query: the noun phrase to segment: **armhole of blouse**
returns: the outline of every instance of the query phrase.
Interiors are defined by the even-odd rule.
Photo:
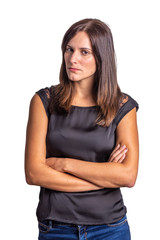
[[[47,88],[40,89],[40,90],[36,92],[40,98],[43,104],[45,111],[47,115],[48,118],[49,116],[49,107],[50,93],[50,88],[46,87]]]
[[[125,93],[123,93],[123,95],[122,99],[120,103],[120,107],[114,120],[114,121],[116,125],[117,126],[124,116],[134,108],[136,107],[136,112],[138,111],[139,107],[139,105],[132,97]]]

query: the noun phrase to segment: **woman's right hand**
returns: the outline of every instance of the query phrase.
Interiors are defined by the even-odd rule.
[[[114,149],[110,155],[108,162],[112,162],[121,163],[123,162],[126,156],[126,154],[128,150],[126,146],[125,145],[121,146],[120,145],[119,143]]]

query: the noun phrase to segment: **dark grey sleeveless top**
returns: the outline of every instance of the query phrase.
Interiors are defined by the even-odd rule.
[[[124,94],[127,98],[127,102],[122,105],[113,121],[109,127],[104,127],[94,124],[97,114],[97,107],[95,106],[86,107],[72,106],[70,113],[64,115],[52,114],[50,115],[48,110],[50,91],[51,88],[45,88],[35,92],[40,96],[49,119],[48,131],[46,139],[47,157],[64,157],[81,159],[85,161],[100,162],[106,162],[115,146],[116,138],[116,128],[121,119],[134,107],[138,110],[138,103],[128,95]],[[120,188],[107,188],[100,190],[96,190],[81,192],[64,192],[47,189],[41,187],[39,198],[39,203],[37,209],[37,217],[39,221],[46,220],[54,220],[69,223],[89,225],[94,225],[112,223],[121,219],[126,213],[126,208],[123,201]]]

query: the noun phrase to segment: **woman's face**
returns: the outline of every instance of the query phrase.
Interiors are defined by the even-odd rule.
[[[96,63],[92,50],[92,48],[90,40],[86,32],[81,31],[76,34],[67,44],[64,56],[66,68],[66,70],[68,77],[71,81],[82,81],[80,80],[89,81],[93,81],[95,72],[96,72]]]

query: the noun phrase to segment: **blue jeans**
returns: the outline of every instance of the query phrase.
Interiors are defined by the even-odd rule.
[[[121,220],[116,222],[116,223],[111,224],[95,225],[77,225],[64,223],[53,221],[47,221],[39,222],[39,240],[129,240],[131,239],[129,226],[127,220],[126,216],[121,219]]]

